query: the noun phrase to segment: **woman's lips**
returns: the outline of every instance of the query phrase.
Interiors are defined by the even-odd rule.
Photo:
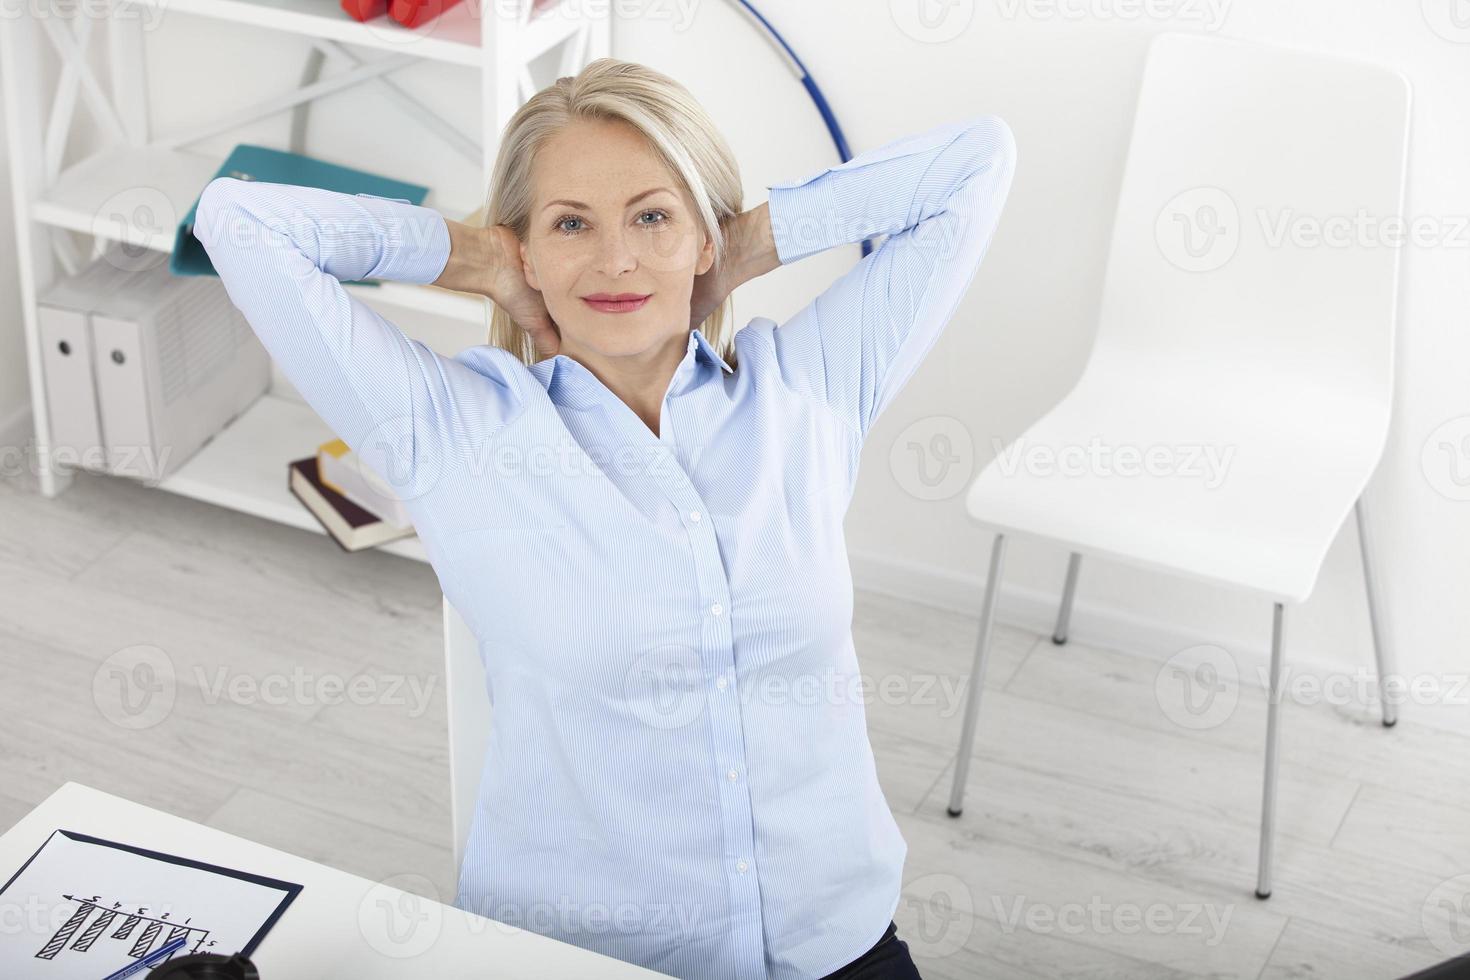
[[[623,298],[606,294],[595,294],[597,295],[581,297],[586,304],[602,312],[613,313],[631,312],[641,308],[647,301],[651,294],[632,298]]]

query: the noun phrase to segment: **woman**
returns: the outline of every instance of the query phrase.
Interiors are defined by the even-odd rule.
[[[206,187],[194,226],[234,301],[305,400],[405,498],[444,592],[478,637],[496,710],[456,905],[682,979],[917,977],[894,923],[906,846],[877,782],[851,634],[852,588],[841,527],[866,433],[939,336],[984,255],[1011,181],[1015,145],[1003,121],[984,115],[908,136],[797,180],[770,186],[768,203],[743,212],[737,164],[706,113],[676,81],[640,65],[603,58],[535,95],[506,126],[483,228],[402,201],[222,178]],[[346,293],[338,282],[373,278],[435,284],[493,300],[491,343],[442,358]],[[781,264],[882,233],[885,241],[783,325],[759,316],[736,333],[724,309],[734,287]]]

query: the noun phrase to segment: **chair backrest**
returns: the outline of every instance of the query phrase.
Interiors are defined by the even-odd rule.
[[[445,683],[448,715],[452,834],[456,875],[462,865],[466,844],[474,814],[485,756],[488,747],[492,708],[487,689],[485,674],[475,635],[446,597],[443,601],[445,652]]]
[[[1353,60],[1291,48],[1209,36],[1166,33],[1155,37],[1147,59],[1110,246],[1094,357],[1197,358],[1261,368],[1275,376],[1309,374],[1317,383],[1381,401],[1387,412],[1392,385],[1395,311],[1401,213],[1408,138],[1409,86],[1399,72]]]

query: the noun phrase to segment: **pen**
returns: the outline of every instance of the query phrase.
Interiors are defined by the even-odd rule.
[[[186,937],[182,936],[167,943],[155,951],[132,963],[108,975],[104,980],[122,980],[135,974],[143,969],[157,964],[185,945]]]

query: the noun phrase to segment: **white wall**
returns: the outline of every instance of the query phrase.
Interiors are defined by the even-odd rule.
[[[1450,246],[1405,250],[1396,416],[1384,462],[1369,488],[1389,630],[1401,670],[1435,686],[1437,707],[1403,713],[1470,728],[1470,568],[1470,500],[1470,467],[1470,331],[1470,232],[1459,225],[1470,213],[1470,27],[1456,32],[1448,1],[1296,0],[1288,5],[1272,0],[1039,0],[851,2],[807,0],[800,4],[761,4],[827,92],[856,152],[936,122],[983,110],[1002,114],[1016,132],[1020,163],[1008,207],[987,259],[944,337],[871,434],[847,529],[857,581],[957,608],[977,609],[991,537],[963,512],[962,493],[934,502],[907,493],[912,474],[890,464],[890,452],[904,427],[937,414],[961,419],[974,444],[974,473],[1067,391],[1079,374],[1093,336],[1106,246],[1147,41],[1159,30],[1204,31],[1303,46],[1387,63],[1409,74],[1415,94],[1407,215],[1443,221]],[[675,72],[717,113],[741,156],[752,201],[762,200],[765,184],[831,162],[824,132],[805,95],[722,3],[705,3],[672,45],[670,23],[648,17],[622,26],[615,51]],[[1072,633],[1077,640],[1127,644],[1164,657],[1203,640],[1225,645],[1250,678],[1270,647],[1270,605],[1264,600],[1093,559],[1084,563]],[[1352,522],[1333,544],[1312,599],[1288,615],[1289,658],[1302,670],[1350,672],[1373,661]],[[1048,629],[1067,556],[1057,548],[1017,539],[1008,550],[1003,618]],[[741,315],[789,313],[813,288],[857,258],[855,246],[780,271]],[[947,15],[930,34],[912,28],[919,3]],[[732,54],[712,65],[705,52],[717,42]]]
[[[984,110],[1003,114],[1017,135],[1020,159],[1010,202],[989,256],[944,337],[870,436],[863,473],[847,524],[857,583],[968,610],[977,605],[991,536],[966,518],[960,494],[938,501],[919,500],[903,488],[909,473],[890,464],[890,451],[905,426],[938,414],[961,419],[974,444],[974,472],[1066,392],[1086,361],[1131,115],[1148,38],[1161,30],[1204,31],[1294,44],[1386,62],[1410,74],[1415,90],[1408,215],[1452,221],[1470,214],[1470,42],[1448,19],[1449,0],[988,0],[803,0],[802,4],[766,1],[758,4],[788,38],[828,94],[856,152],[924,127]],[[1385,460],[1368,493],[1377,528],[1390,636],[1403,670],[1447,685],[1445,701],[1470,697],[1452,685],[1470,670],[1470,501],[1470,414],[1465,372],[1470,346],[1464,322],[1470,291],[1470,232],[1460,230],[1454,247],[1409,249],[1405,256],[1397,414]],[[649,0],[615,27],[614,55],[654,65],[682,79],[713,113],[740,157],[750,207],[765,198],[765,186],[834,162],[831,145],[803,90],[732,5],[711,0]],[[1250,676],[1269,639],[1270,611],[1266,601],[1098,561],[1085,564],[1072,631],[1075,639],[1124,645],[1162,656],[1201,640],[1223,643]],[[170,131],[295,82],[306,48],[293,39],[170,13],[148,34],[156,131]],[[445,200],[476,201],[478,176],[410,122],[386,113],[370,93],[335,96],[315,110],[309,153],[390,173],[422,172]],[[1372,661],[1354,534],[1349,526],[1334,544],[1312,599],[1292,615],[1288,630],[1291,660],[1316,670],[1351,670]],[[1009,550],[1003,617],[1045,629],[1062,578],[1064,553],[1020,539]],[[785,317],[859,256],[856,246],[815,257],[749,284],[737,296],[737,315]],[[478,90],[467,71],[427,65],[397,76],[472,125]],[[0,419],[16,397],[14,352],[0,348]],[[14,318],[13,262],[8,241],[0,265],[0,317]],[[1409,705],[1405,713],[1470,728],[1464,705],[1426,712]],[[253,128],[253,139],[281,146],[285,116]],[[927,30],[915,15],[921,3],[941,18]],[[225,138],[204,146],[222,154],[237,140]],[[174,84],[191,73],[209,85]]]

